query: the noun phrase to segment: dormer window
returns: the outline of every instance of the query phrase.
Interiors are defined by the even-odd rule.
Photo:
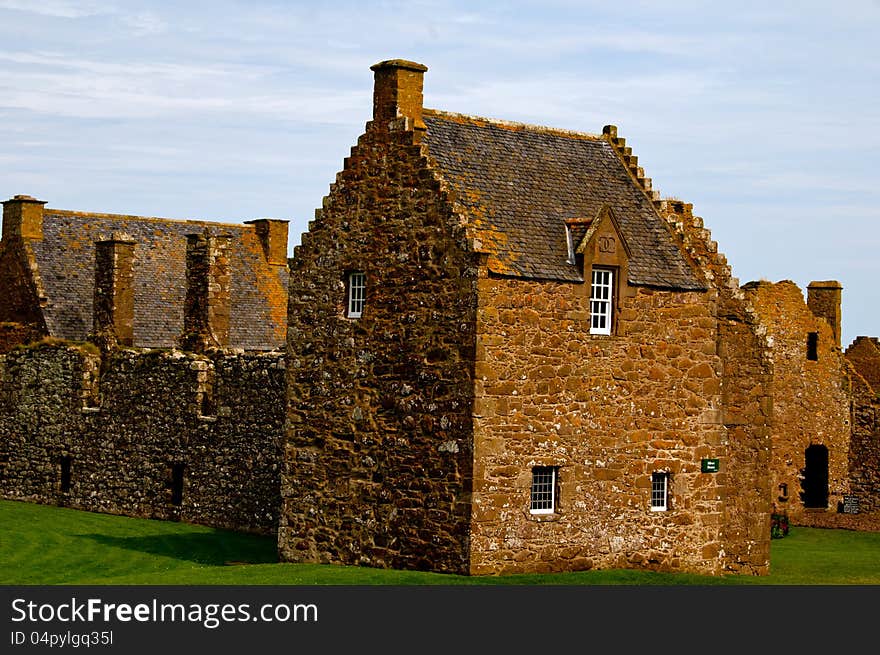
[[[613,273],[612,269],[593,268],[590,302],[590,334],[611,335],[613,300]]]
[[[350,318],[360,318],[364,309],[366,296],[365,273],[361,271],[353,271],[348,273],[346,282],[347,291],[346,316]]]

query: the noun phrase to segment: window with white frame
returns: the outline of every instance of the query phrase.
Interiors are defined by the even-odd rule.
[[[366,277],[364,272],[358,271],[353,271],[348,274],[347,281],[347,309],[346,316],[350,318],[359,318],[362,314],[365,303],[366,293]]]
[[[556,493],[557,471],[557,467],[540,466],[532,468],[532,478],[530,498],[530,513],[535,514],[551,514],[555,512],[557,502]]]
[[[595,334],[610,335],[612,323],[613,281],[613,273],[610,269],[593,268],[592,273],[592,279],[590,303],[590,312],[591,316],[590,333]]]
[[[651,497],[651,511],[666,511],[668,508],[668,488],[669,474],[665,472],[652,472]]]

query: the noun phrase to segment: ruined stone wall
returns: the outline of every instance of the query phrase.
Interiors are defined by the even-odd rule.
[[[848,366],[851,406],[851,424],[852,428],[849,455],[850,493],[858,498],[860,512],[880,512],[880,396],[861,374]]]
[[[69,506],[73,508],[140,517],[177,520],[245,531],[274,534],[280,505],[280,464],[285,398],[284,359],[280,353],[252,354],[215,353],[208,356],[176,351],[118,351],[101,367],[100,355],[94,347],[59,344],[43,344],[14,350],[0,358],[0,493],[3,498]],[[179,499],[175,499],[175,467],[182,482]],[[69,466],[69,490],[62,489],[65,466]]]
[[[3,354],[18,346],[40,340],[43,335],[34,325],[11,322],[0,322],[0,354]]]
[[[411,131],[402,131],[404,119],[388,127],[368,126],[294,255],[291,265],[288,354],[289,406],[279,545],[282,560],[328,562],[466,573],[468,568],[472,448],[472,382],[474,350],[476,263],[465,251],[449,205]],[[361,318],[346,317],[346,278],[352,270],[366,273],[366,301]]]
[[[702,473],[701,458],[719,458],[722,472],[729,466],[721,417],[721,361],[717,352],[717,324],[711,292],[677,293],[640,288],[623,298],[616,336],[589,336],[589,285],[487,278],[481,281],[478,321],[472,573],[570,570],[618,567],[639,567],[719,573],[725,569],[724,544],[719,540],[725,502],[722,492],[725,473]],[[529,513],[531,476],[533,466],[558,466],[558,509],[551,515]],[[668,511],[650,511],[651,473],[670,473],[670,506]]]
[[[845,357],[853,366],[864,380],[875,390],[880,389],[880,340],[876,337],[859,336],[846,348]]]
[[[846,391],[842,356],[832,328],[827,321],[814,315],[807,307],[803,293],[793,281],[774,283],[762,281],[744,285],[747,296],[766,327],[773,359],[773,446],[770,471],[773,500],[778,510],[787,512],[794,522],[804,513],[804,481],[807,447],[822,446],[828,450],[828,510],[835,511],[844,494],[849,493],[848,473],[850,420],[849,400]],[[815,334],[815,359],[810,359],[809,334]]]

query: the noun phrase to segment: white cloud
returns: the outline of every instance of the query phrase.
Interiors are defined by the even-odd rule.
[[[128,15],[122,16],[121,20],[130,27],[135,36],[141,36],[156,35],[165,32],[168,27],[164,20],[154,13],[150,12],[140,12],[133,15]]]
[[[0,9],[12,10],[59,18],[78,18],[102,14],[111,13],[112,9],[106,9],[106,3],[85,1],[67,0],[0,0]]]

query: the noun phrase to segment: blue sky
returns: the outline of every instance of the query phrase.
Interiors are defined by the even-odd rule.
[[[844,286],[843,346],[859,335],[880,335],[880,212],[875,194],[880,155],[880,0],[824,2],[484,2],[435,1],[319,3],[214,0],[210,2],[99,2],[72,0],[0,0],[0,163],[0,195],[30,194],[56,208],[236,222],[261,217],[289,218],[291,252],[371,114],[372,63],[401,57],[426,64],[425,103],[428,107],[591,132],[615,123],[661,194],[692,202],[742,281],[791,279],[804,288],[812,280],[838,279]]]

